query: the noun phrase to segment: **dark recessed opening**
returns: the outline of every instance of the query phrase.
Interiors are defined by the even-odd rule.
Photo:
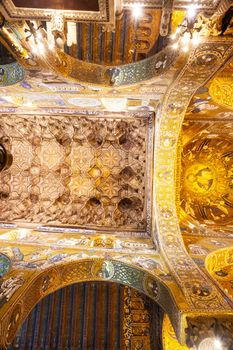
[[[13,0],[14,3],[16,7],[32,8],[47,9],[65,10],[82,11],[99,11],[99,7],[98,0],[71,0],[67,1],[63,0],[31,0]]]

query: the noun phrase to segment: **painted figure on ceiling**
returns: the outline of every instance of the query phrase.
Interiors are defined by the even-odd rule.
[[[0,306],[4,305],[7,301],[8,302],[13,295],[16,291],[19,288],[23,285],[24,281],[23,275],[22,273],[16,276],[13,276],[3,281],[0,287]]]

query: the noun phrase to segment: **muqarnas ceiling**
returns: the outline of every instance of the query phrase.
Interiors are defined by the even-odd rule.
[[[17,116],[2,115],[0,126],[0,141],[13,156],[13,163],[10,169],[0,174],[1,188],[0,213],[0,220],[10,222],[17,221],[47,224],[76,226],[87,229],[103,229],[146,236],[150,231],[151,209],[150,201],[151,185],[153,117],[149,112],[124,115],[116,114],[96,116],[41,116],[37,115]]]

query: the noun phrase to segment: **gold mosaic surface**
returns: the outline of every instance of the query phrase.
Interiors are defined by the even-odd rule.
[[[223,249],[220,249],[216,251],[209,254],[206,259],[205,264],[206,268],[211,275],[214,280],[220,285],[223,290],[228,296],[230,298],[233,300],[233,249],[232,244],[231,246]]]
[[[232,208],[232,184],[233,179],[232,174],[233,165],[232,161],[233,153],[232,143],[233,137],[232,129],[233,123],[233,113],[231,109],[230,103],[222,103],[227,97],[229,102],[231,98],[231,88],[229,82],[232,78],[232,63],[230,63],[208,83],[196,91],[187,110],[182,129],[182,170],[181,191],[180,195],[181,199],[181,206],[180,219],[189,217],[189,223],[194,219],[203,224],[216,231],[210,234],[218,235],[224,231],[229,237],[232,231],[231,227],[233,215]]]
[[[232,222],[233,214],[232,210],[233,202],[233,188],[232,183],[233,179],[232,172],[233,167],[232,140],[228,135],[220,135],[217,137],[216,133],[211,132],[206,124],[199,123],[199,127],[205,128],[205,137],[195,137],[183,150],[182,159],[183,171],[182,175],[181,200],[182,209],[193,218],[198,220],[199,222],[225,224]],[[224,124],[221,123],[220,127],[224,128]],[[198,134],[200,136],[200,129]]]
[[[176,337],[175,332],[172,326],[168,316],[165,314],[163,321],[162,339],[163,343],[163,349],[166,350],[188,350],[191,348],[189,348],[185,345],[180,345]]]
[[[219,74],[218,74],[216,78],[211,82],[209,90],[210,95],[214,102],[224,107],[228,108],[232,110],[233,108],[233,98],[232,100],[233,92],[233,64],[231,63]]]

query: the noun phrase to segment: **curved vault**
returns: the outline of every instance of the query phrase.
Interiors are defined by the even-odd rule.
[[[168,48],[163,49],[163,45],[158,45],[158,48],[153,49],[153,42],[157,43],[156,39],[159,35],[158,29],[152,31],[153,21],[156,23],[156,19],[159,12],[154,11],[155,21],[150,10],[150,13],[146,14],[141,28],[139,23],[135,28],[135,37],[139,31],[139,38],[149,31],[149,41],[147,46],[147,40],[138,40],[129,32],[129,37],[132,41],[132,49],[127,45],[127,52],[132,52],[132,58],[129,57],[123,58],[123,63],[128,63],[122,65],[100,64],[89,62],[88,45],[83,44],[85,47],[79,50],[85,53],[84,60],[71,56],[58,47],[53,46],[51,50],[51,43],[49,43],[49,35],[45,29],[40,29],[43,42],[43,55],[40,55],[40,50],[33,52],[34,39],[37,44],[37,39],[35,35],[36,30],[30,21],[14,22],[16,23],[6,22],[2,16],[1,41],[12,53],[22,65],[23,67],[31,70],[40,71],[43,66],[44,70],[50,71],[67,78],[88,83],[104,85],[105,87],[110,86],[129,85],[158,76],[169,68],[177,55],[177,52]],[[136,53],[140,48],[145,46],[149,48],[142,50],[145,53],[150,50],[153,53],[147,58],[133,63],[129,63],[138,56]],[[104,44],[102,34],[97,34],[97,38],[93,42],[97,44],[99,36]],[[108,48],[104,51],[111,52],[111,43],[107,40]],[[128,31],[123,28],[122,33],[116,35],[127,35]],[[99,53],[102,58],[107,55]],[[94,49],[102,46],[94,45]],[[112,38],[107,33],[107,39]],[[121,43],[120,38],[116,43]],[[99,60],[94,59],[94,62],[99,62]],[[21,38],[20,43],[17,37]],[[154,33],[158,34],[154,38]],[[17,44],[15,46],[14,39]]]
[[[227,121],[226,135],[223,134],[223,122],[222,125],[221,134],[217,135],[215,130],[211,135],[211,131],[208,133],[205,122],[205,132],[202,137],[200,130],[191,141],[184,146],[182,154],[181,198],[181,207],[187,215],[190,215],[192,219],[196,220],[200,223],[223,225],[232,224],[233,218],[233,177],[232,173],[233,159],[232,144],[233,140],[227,131],[231,124]],[[216,128],[216,123],[214,127]]]
[[[231,305],[231,287],[232,265],[231,261],[232,245],[232,176],[232,113],[228,107],[219,105],[212,95],[212,89],[215,83],[222,83],[222,89],[217,90],[219,94],[226,94],[224,83],[219,77],[224,76],[224,72],[232,71],[230,63],[223,72],[207,84],[197,90],[187,110],[182,127],[181,140],[181,172],[179,201],[180,199],[179,218],[184,240],[194,261],[216,282]],[[217,322],[213,318],[212,324],[219,328]],[[232,332],[232,324],[225,332]],[[229,248],[218,250],[222,246],[229,246]],[[227,343],[226,348],[231,347],[231,343]],[[171,343],[176,341],[171,336]],[[207,255],[211,249],[215,251]],[[225,337],[224,331],[221,340]]]
[[[161,108],[158,130],[159,134],[157,139],[156,158],[156,174],[157,178],[156,199],[158,239],[165,258],[173,275],[182,286],[186,297],[197,311],[197,307],[202,309],[201,313],[204,317],[204,309],[216,308],[216,311],[219,306],[219,302],[214,305],[210,301],[211,307],[208,307],[207,297],[213,292],[219,301],[224,299],[219,289],[213,283],[210,277],[206,274],[204,270],[198,268],[193,259],[188,255],[183,243],[180,232],[180,226],[178,225],[177,210],[180,205],[179,198],[179,186],[177,186],[177,194],[174,190],[174,183],[178,183],[179,179],[174,170],[179,163],[180,159],[179,149],[180,133],[185,114],[193,94],[208,80],[216,74],[216,65],[211,66],[201,64],[201,60],[209,57],[210,63],[213,51],[207,49],[206,42],[203,48],[205,53],[204,56],[200,46],[194,53],[194,60],[189,62],[171,86],[166,95]],[[199,345],[202,341],[202,334],[197,329],[203,327],[206,321],[203,316],[203,322],[199,319],[197,322],[192,317],[187,318],[189,325],[185,333],[189,334],[187,341],[188,346]],[[206,333],[210,328],[213,335],[213,329],[221,329],[218,319],[213,314],[213,319],[206,328]],[[232,309],[228,300],[228,311],[223,312],[224,307],[220,307],[219,312],[230,317]],[[211,285],[212,292],[208,291],[207,285]],[[232,344],[232,339],[229,339],[229,331],[227,331],[228,339]],[[232,323],[230,320],[229,325],[232,329]]]
[[[210,274],[213,279],[218,283],[227,295],[231,298],[233,304],[233,247],[227,247],[229,248],[220,249],[216,251],[211,253],[206,257],[205,261],[205,265],[207,270]]]
[[[166,47],[169,40],[169,33],[183,20],[184,12],[176,11],[171,15],[173,6],[169,3],[158,4],[152,7],[145,4],[142,15],[138,17],[134,17],[131,7],[120,1],[99,1],[100,12],[89,12],[78,11],[71,12],[64,9],[68,4],[63,4],[63,12],[50,9],[36,9],[31,2],[32,8],[25,8],[25,4],[18,7],[10,0],[5,0],[1,6],[2,16],[1,40],[23,66],[28,69],[38,71],[42,69],[52,71],[64,77],[78,81],[109,86],[129,85],[158,76],[170,67],[177,55],[176,51]],[[213,12],[215,6],[211,3],[209,13]],[[23,21],[17,22],[11,20],[21,17]],[[97,15],[101,16],[102,21],[98,22]],[[43,55],[39,54],[43,51]]]
[[[231,80],[232,68],[232,62],[226,66],[227,67],[207,84],[196,92],[188,108],[182,130],[182,148],[181,165],[182,169],[181,180],[181,209],[180,216],[181,222],[187,220],[195,224],[195,221],[203,227],[208,226],[209,229],[230,231],[232,224],[233,214],[232,209],[233,205],[232,164],[232,145],[233,137],[232,130],[233,122],[232,113],[228,106],[221,105],[222,98],[225,99],[227,91],[231,94],[222,77],[227,76]],[[216,84],[220,85],[218,91],[218,101],[213,96],[213,88]]]
[[[184,240],[188,250],[201,267],[204,267],[205,258],[212,250],[216,251],[221,247],[232,246],[232,222],[233,218],[232,205],[232,136],[232,125],[233,127],[232,111],[218,103],[212,96],[212,88],[216,83],[220,83],[221,77],[232,72],[232,64],[230,63],[215,77],[207,84],[196,91],[188,108],[185,117],[182,128],[181,141],[181,171],[180,194],[180,210],[179,214]],[[223,80],[221,87],[218,92],[220,95],[226,92]],[[216,256],[214,252],[209,255]],[[218,277],[211,273],[211,276]]]
[[[202,304],[203,309],[208,308],[207,303],[207,294],[209,294],[207,284],[211,283],[213,294],[217,293],[220,301],[222,297],[207,276],[202,272],[188,255],[182,240],[176,214],[176,210],[179,206],[178,197],[174,190],[174,184],[177,180],[174,173],[178,160],[177,147],[179,142],[180,132],[184,117],[192,95],[199,88],[217,72],[216,67],[216,61],[221,57],[215,52],[207,49],[207,42],[194,51],[194,59],[188,63],[173,83],[170,88],[166,96],[161,109],[159,122],[156,153],[156,173],[158,185],[156,192],[157,227],[160,246],[172,272],[180,282],[184,288],[185,295],[190,301],[193,306],[198,305],[199,308]],[[200,63],[206,59],[209,54],[209,65]],[[198,281],[202,280],[200,286],[195,282],[198,275]],[[197,300],[194,294],[198,294]],[[220,47],[218,44],[214,48]],[[189,283],[192,279],[193,283]]]

